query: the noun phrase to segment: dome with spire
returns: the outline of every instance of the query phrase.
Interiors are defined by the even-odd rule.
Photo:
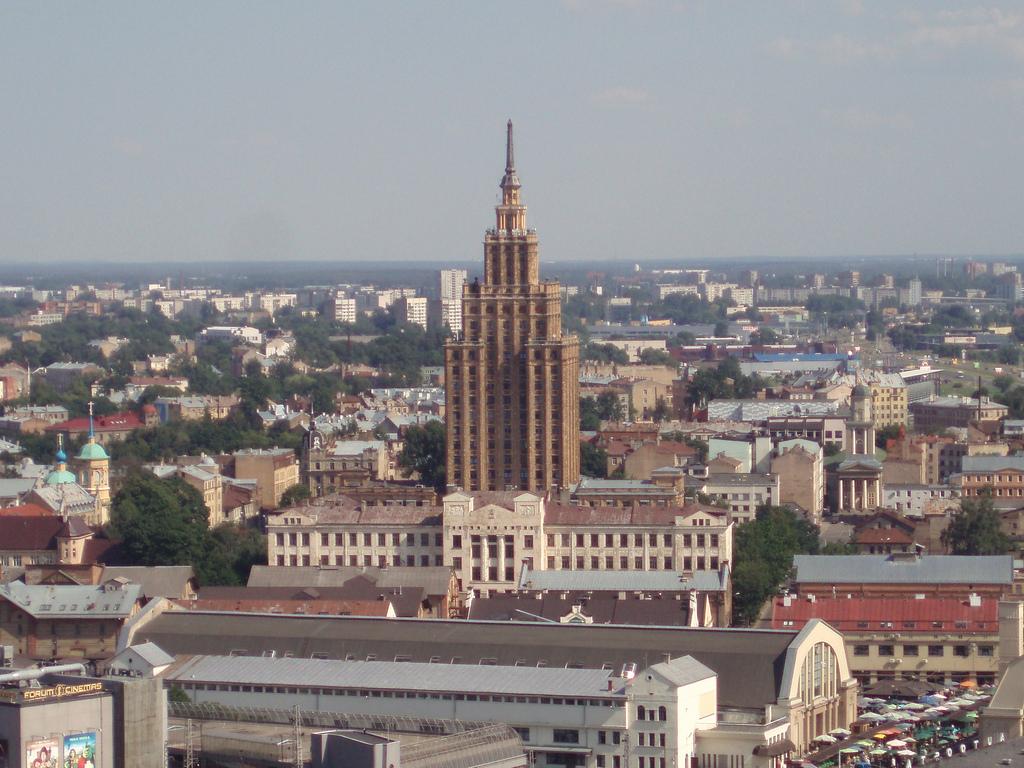
[[[77,482],[77,477],[65,467],[63,463],[59,463],[57,467],[46,476],[45,483],[50,486],[68,484]]]
[[[85,461],[90,461],[109,460],[109,456],[103,447],[91,439],[83,445],[77,457],[78,460]]]
[[[871,392],[868,387],[861,383],[856,385],[852,392],[852,396],[858,398],[867,398],[871,397]]]
[[[77,477],[66,468],[67,456],[64,450],[62,435],[58,435],[58,447],[55,455],[56,467],[47,476],[45,480],[46,485],[51,486],[77,483]]]

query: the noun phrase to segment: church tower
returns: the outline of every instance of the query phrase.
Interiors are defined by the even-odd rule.
[[[869,388],[863,384],[857,383],[852,392],[851,399],[851,417],[847,420],[846,433],[846,450],[848,454],[873,456],[875,452],[875,434],[872,407],[872,394]]]
[[[447,482],[468,491],[517,489],[544,492],[555,486],[565,488],[579,481],[578,344],[576,337],[562,335],[560,286],[557,281],[541,281],[539,273],[539,243],[536,231],[528,228],[514,158],[512,121],[507,122],[506,167],[500,184],[501,202],[496,208],[496,225],[484,235],[484,278],[462,286],[463,334],[445,346],[447,457]]]
[[[89,433],[87,441],[82,447],[76,459],[79,484],[95,497],[97,504],[97,510],[100,524],[105,524],[109,517],[110,503],[109,456],[103,447],[96,442],[93,420],[93,403],[89,402]]]

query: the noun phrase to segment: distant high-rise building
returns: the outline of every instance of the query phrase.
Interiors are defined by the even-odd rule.
[[[333,316],[335,321],[345,323],[355,323],[357,318],[357,306],[356,299],[337,296],[332,300]]]
[[[466,490],[547,490],[553,486],[566,487],[579,480],[578,343],[575,336],[562,336],[560,287],[556,281],[540,281],[537,233],[526,226],[526,206],[520,202],[520,183],[515,170],[511,120],[507,127],[506,168],[501,184],[502,200],[496,208],[496,226],[485,233],[484,248],[485,263],[484,278],[463,288],[463,335],[445,346],[447,453],[447,481]]]
[[[447,325],[455,336],[461,335],[462,329],[462,297],[463,287],[467,279],[467,270],[460,269],[441,270],[440,277],[441,320],[443,325]]]
[[[963,272],[971,280],[975,279],[979,276],[988,273],[988,263],[973,260],[969,260],[963,264]]]
[[[909,292],[907,303],[909,306],[916,307],[921,304],[922,296],[922,282],[919,278],[915,277],[908,280],[908,294]]]
[[[416,325],[426,330],[428,326],[429,303],[427,298],[423,297],[403,297],[394,302],[396,314],[399,321],[412,325]]]
[[[462,295],[462,286],[467,280],[468,272],[464,269],[446,269],[440,271],[440,297],[442,300],[449,299],[457,299],[461,301]]]

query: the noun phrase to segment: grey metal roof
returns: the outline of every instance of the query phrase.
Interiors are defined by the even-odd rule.
[[[31,490],[35,484],[35,478],[30,477],[28,478],[0,478],[0,498],[15,498]]]
[[[382,661],[349,661],[300,658],[272,658],[237,656],[195,656],[164,675],[165,679],[234,684],[276,685],[284,686],[313,685],[320,687],[380,690],[406,690],[432,692],[465,692],[510,695],[604,697],[615,696],[608,689],[608,675],[618,673],[599,669],[574,669],[528,666],[500,666]]]
[[[840,404],[836,401],[753,400],[712,400],[708,405],[708,421],[763,421],[771,417],[806,416],[824,416],[836,414]]]
[[[674,627],[428,619],[388,619],[347,617],[262,615],[199,611],[167,611],[137,629],[135,641],[153,641],[173,655],[243,653],[257,656],[268,651],[309,659],[315,652],[336,659],[366,659],[371,653],[379,659],[405,655],[420,663],[433,658],[476,666],[483,659],[494,659],[498,664],[561,667],[578,664],[590,669],[634,663],[641,668],[669,659],[689,654],[717,673],[720,706],[761,708],[779,699],[786,654],[798,633],[788,630],[703,629]]]
[[[689,655],[653,665],[652,670],[660,674],[675,684],[681,686],[709,678],[716,674],[706,666]]]
[[[692,589],[703,591],[720,591],[726,588],[724,580],[719,571],[698,571],[688,576],[672,571],[598,570],[531,570],[524,565],[519,583],[519,589],[566,591],[685,591]]]
[[[0,598],[5,598],[34,617],[60,618],[77,617],[96,618],[129,616],[141,594],[141,587],[133,584],[122,585],[115,589],[108,590],[104,586],[82,585],[27,585],[21,582],[11,582],[0,587]]]
[[[796,571],[795,581],[807,583],[938,584],[1011,584],[1013,580],[1012,560],[1010,556],[977,556],[927,555],[913,558],[885,555],[796,555],[793,560]]]
[[[192,566],[105,566],[103,573],[103,581],[122,577],[134,584],[140,585],[145,598],[164,597],[175,599],[182,597],[189,581],[196,577]]]
[[[159,666],[168,665],[174,662],[174,658],[161,649],[156,643],[143,643],[127,648],[122,654],[132,650],[141,658],[152,666]]]
[[[961,467],[962,472],[997,472],[1001,470],[1008,469],[1019,471],[1024,471],[1024,456],[963,456]]]

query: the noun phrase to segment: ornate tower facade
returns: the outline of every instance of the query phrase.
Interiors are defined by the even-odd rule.
[[[96,442],[93,420],[93,403],[89,402],[89,433],[87,441],[76,458],[79,484],[96,498],[100,524],[105,524],[108,520],[111,503],[110,482],[110,458],[104,448]]]
[[[496,210],[496,226],[486,232],[484,242],[484,281],[464,284],[462,298],[463,334],[445,347],[447,451],[447,481],[468,491],[510,489],[541,491],[571,485],[579,481],[578,340],[562,334],[560,285],[555,281],[540,281],[537,231],[526,228],[526,207],[520,199],[521,186],[515,170],[512,121],[507,126],[506,169],[500,184],[502,199]]]

